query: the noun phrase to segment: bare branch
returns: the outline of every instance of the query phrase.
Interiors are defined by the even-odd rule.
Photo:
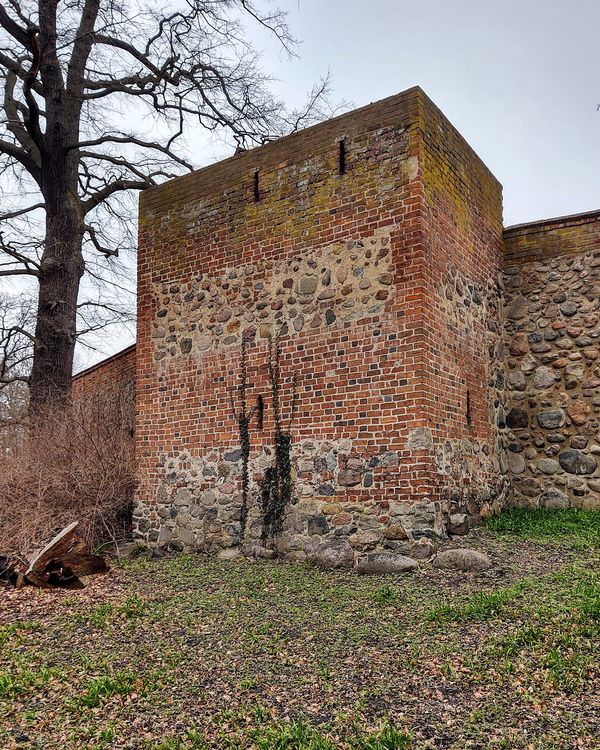
[[[148,176],[145,180],[137,180],[117,179],[96,192],[92,197],[82,203],[83,214],[87,214],[114,194],[114,193],[131,190],[143,190],[155,184],[155,182],[152,176]]]
[[[93,33],[100,5],[100,0],[86,0],[81,17],[68,67],[67,84],[67,89],[73,97],[79,101],[83,93],[85,82],[85,70],[94,40]]]
[[[31,27],[28,30],[29,40],[33,55],[33,58],[30,69],[24,80],[23,91],[28,110],[24,123],[28,132],[40,153],[44,151],[44,139],[40,127],[40,113],[38,105],[33,92],[33,87],[36,81],[40,69],[42,57],[42,53],[40,45],[39,32],[37,28]]]
[[[100,145],[114,143],[114,144],[133,145],[138,146],[144,149],[153,150],[162,153],[174,162],[188,169],[193,170],[193,165],[173,152],[169,146],[164,146],[157,142],[146,141],[135,136],[122,133],[117,134],[107,134],[92,140],[82,141],[67,146],[68,150],[76,148],[79,149],[84,149]],[[80,155],[93,156],[100,159],[102,155],[94,152],[85,152]]]
[[[0,270],[0,277],[17,276],[31,275],[32,276],[39,276],[39,271],[31,269],[21,268],[23,269],[18,269]]]
[[[4,214],[0,214],[0,221],[4,221],[16,218],[25,214],[30,213],[36,210],[45,208],[45,202],[39,202],[30,206],[15,210]]]
[[[102,254],[106,257],[111,257],[109,256],[118,257],[118,248],[108,248],[105,246],[103,246],[99,239],[96,231],[94,227],[88,224],[87,223],[85,227],[90,239],[90,240],[96,249]],[[83,303],[84,305],[89,303]],[[77,306],[81,307],[82,305]]]
[[[27,28],[22,27],[15,21],[10,16],[3,6],[0,4],[0,27],[4,28],[8,34],[26,49],[31,49],[30,44],[30,39]]]
[[[40,171],[37,165],[28,153],[18,146],[0,138],[0,153],[10,157],[22,164],[35,179],[39,182],[40,176]]]

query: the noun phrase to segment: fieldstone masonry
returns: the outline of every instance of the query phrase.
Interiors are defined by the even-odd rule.
[[[505,294],[506,375],[507,382],[505,422],[508,440],[508,464],[514,503],[527,506],[600,508],[600,345],[600,214],[594,213],[511,228],[506,233],[506,265],[503,275]]]
[[[149,190],[141,196],[136,365],[138,487],[134,512],[135,533],[150,545],[234,555],[238,550],[347,568],[359,554],[362,571],[412,569],[412,561],[430,558],[448,534],[464,534],[481,519],[506,505],[600,508],[600,212],[502,230],[501,186],[420,88],[411,90]],[[281,349],[280,421],[290,433],[289,470],[291,493],[278,538],[265,540],[260,494],[276,461],[277,421],[269,366],[274,339]],[[249,456],[246,463],[238,418],[244,381]],[[244,487],[249,500],[244,539],[241,532]],[[344,142],[345,170],[339,170],[340,141]]]
[[[165,358],[233,346],[239,352],[242,335],[251,326],[256,327],[261,338],[307,330],[311,331],[381,313],[393,282],[390,266],[390,229],[384,227],[371,236],[339,242],[290,259],[261,261],[238,268],[225,268],[218,276],[206,277],[201,273],[179,284],[164,283],[155,288],[159,306],[153,326],[152,336],[155,340],[154,360],[159,362]]]

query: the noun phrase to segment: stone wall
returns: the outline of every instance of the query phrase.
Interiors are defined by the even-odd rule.
[[[502,502],[497,419],[498,274],[501,263],[501,190],[495,179],[421,90],[411,90],[144,192],[141,198],[138,281],[137,396],[137,450],[139,480],[134,521],[138,534],[151,544],[210,550],[239,546],[244,492],[250,501],[246,541],[258,544],[263,526],[260,497],[273,474],[277,449],[275,400],[281,403],[281,424],[290,425],[291,499],[276,546],[289,559],[303,559],[324,539],[344,538],[357,550],[389,548],[424,557],[448,527],[465,531],[469,517]],[[276,399],[269,375],[274,338],[280,343],[281,392]],[[246,468],[239,419],[244,400],[249,421],[249,456]],[[340,141],[344,141],[345,163],[340,162]]]
[[[504,273],[506,332],[506,413],[502,417],[508,440],[507,463],[511,478],[513,502],[527,506],[600,508],[600,211],[511,228],[505,231],[506,265]]]

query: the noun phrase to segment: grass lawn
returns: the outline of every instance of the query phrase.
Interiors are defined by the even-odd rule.
[[[323,573],[306,566],[237,560],[226,563],[202,556],[181,555],[158,560],[140,559],[116,565],[109,575],[97,578],[83,592],[0,591],[0,748],[67,750],[234,748],[264,750],[423,750],[428,749],[539,750],[599,748],[600,514],[566,511],[538,513],[516,511],[499,517],[461,543],[488,552],[496,564],[490,572],[475,574],[441,572],[424,565],[419,573],[400,577],[359,577],[350,573]]]

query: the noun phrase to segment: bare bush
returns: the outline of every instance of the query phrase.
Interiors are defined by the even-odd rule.
[[[92,393],[61,410],[37,410],[35,429],[30,431],[34,439],[26,437],[4,457],[0,469],[0,555],[26,555],[71,521],[78,520],[80,533],[93,548],[104,541],[124,538],[128,534],[134,485],[134,445],[133,441],[134,395],[116,387]]]

